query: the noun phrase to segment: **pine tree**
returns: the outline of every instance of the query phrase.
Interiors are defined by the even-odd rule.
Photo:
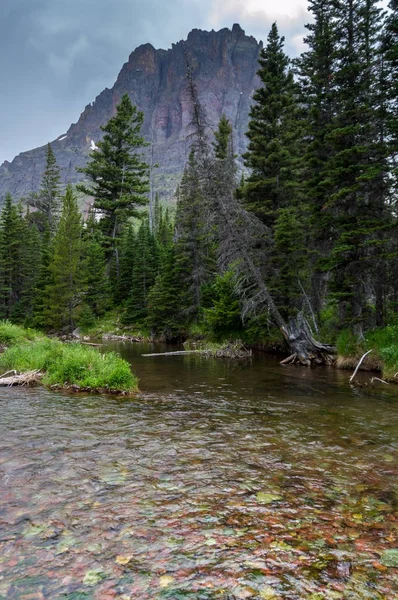
[[[207,283],[211,277],[214,269],[212,251],[206,228],[206,209],[204,199],[201,190],[201,185],[194,151],[191,151],[188,162],[185,168],[180,187],[176,211],[175,234],[176,248],[175,246],[176,266],[182,292],[181,300],[187,321],[194,320],[198,317],[201,303],[203,285]]]
[[[389,147],[389,152],[393,165],[394,186],[396,190],[398,186],[398,170],[396,166],[397,162],[398,148],[398,0],[390,0],[389,5],[389,14],[387,18],[383,35],[382,48],[385,73],[385,79],[387,111],[387,122],[386,133],[388,137]]]
[[[337,43],[335,18],[336,14],[334,0],[309,0],[309,10],[312,14],[314,20],[306,26],[308,34],[305,39],[308,49],[296,62],[302,93],[302,102],[307,108],[305,127],[306,140],[302,160],[304,194],[309,205],[308,245],[311,250],[311,281],[309,293],[311,298],[311,305],[316,313],[320,312],[324,298],[327,279],[327,267],[324,260],[330,252],[333,233],[333,221],[329,212],[325,210],[330,191],[325,183],[325,168],[334,151],[328,136],[330,132],[332,120],[336,113],[336,89],[335,78],[337,66],[336,47]]]
[[[249,140],[248,150],[244,156],[245,165],[252,171],[246,181],[244,193],[244,201],[247,208],[261,218],[264,223],[272,227],[275,221],[277,210],[297,202],[297,160],[298,150],[297,145],[300,134],[299,122],[301,118],[297,100],[297,87],[294,80],[289,58],[284,52],[284,38],[279,36],[277,27],[274,23],[269,34],[267,47],[261,51],[259,62],[260,66],[258,73],[263,85],[255,93],[253,98],[255,102],[250,111],[249,129],[247,133]]]
[[[173,244],[169,244],[164,250],[161,269],[148,295],[146,324],[154,335],[163,337],[168,342],[177,340],[181,337],[185,319],[181,309],[180,294],[180,282],[176,265],[175,248]]]
[[[46,167],[42,177],[41,186],[38,193],[30,196],[29,204],[37,209],[40,216],[39,226],[43,229],[48,228],[52,236],[55,232],[60,212],[61,197],[60,186],[60,170],[58,166],[50,143],[48,143],[45,154],[46,158]]]
[[[140,226],[136,239],[135,246],[135,253],[133,267],[131,291],[126,303],[126,310],[123,319],[125,323],[131,324],[135,323],[142,324],[147,316],[147,309],[148,295],[158,273],[158,260],[156,240],[150,230],[148,219],[145,219]]]
[[[75,327],[78,308],[82,303],[83,299],[82,256],[82,223],[75,196],[69,184],[63,199],[62,212],[58,229],[54,238],[52,259],[49,266],[50,280],[46,288],[48,303],[46,312],[48,325],[52,328],[58,330],[66,329],[70,331]]]
[[[129,98],[125,93],[116,108],[116,113],[101,130],[105,133],[102,141],[97,142],[98,149],[90,153],[90,160],[86,167],[78,170],[86,175],[92,183],[79,185],[78,189],[84,193],[94,197],[94,210],[102,216],[101,224],[109,246],[108,261],[115,255],[117,272],[119,268],[117,241],[121,234],[125,223],[129,217],[138,215],[137,207],[147,204],[148,180],[148,166],[141,158],[139,152],[146,144],[140,133],[143,122],[143,113],[138,111]]]
[[[12,202],[11,194],[6,194],[5,203],[0,218],[0,313],[2,318],[10,318],[15,307],[20,300],[23,289],[24,282],[23,265],[23,251],[25,226],[21,212]]]
[[[392,223],[386,200],[388,195],[388,171],[386,147],[382,134],[382,124],[380,120],[380,97],[378,87],[380,79],[380,63],[378,59],[379,35],[383,19],[377,0],[348,0],[339,3],[336,18],[338,67],[335,76],[337,109],[328,136],[333,152],[325,167],[325,181],[329,191],[329,199],[324,208],[329,211],[335,234],[335,241],[329,265],[332,269],[331,291],[339,306],[339,314],[342,325],[353,327],[360,335],[365,327],[383,323],[383,294],[385,233]],[[373,320],[369,297],[375,295],[375,317]]]
[[[136,249],[136,237],[133,226],[130,222],[126,227],[121,240],[120,249],[120,268],[119,277],[114,295],[114,301],[117,306],[121,306],[126,301],[130,294],[132,289],[133,271]]]
[[[42,254],[41,249],[41,238],[37,228],[30,223],[28,218],[23,217],[22,206],[19,206],[19,225],[18,229],[19,241],[18,272],[16,292],[16,301],[13,306],[10,317],[13,322],[22,323],[29,327],[32,323],[32,315],[36,291],[36,287],[41,267]]]
[[[232,131],[232,127],[230,122],[223,113],[219,122],[217,131],[214,132],[216,142],[213,142],[213,146],[215,155],[218,159],[224,159],[228,157],[229,146],[231,142]]]
[[[111,296],[109,286],[109,281],[106,275],[106,260],[102,240],[103,237],[91,213],[85,225],[82,238],[82,259],[81,268],[82,274],[81,278],[84,283],[84,300],[86,305],[89,309],[91,315],[95,318],[103,316],[106,311],[110,306],[111,302]]]

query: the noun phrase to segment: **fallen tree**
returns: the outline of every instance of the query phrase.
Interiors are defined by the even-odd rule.
[[[23,373],[19,373],[16,371],[9,371],[0,376],[0,387],[10,387],[15,385],[22,386],[26,386],[38,383],[42,379],[43,373],[39,370],[34,370]],[[8,374],[12,373],[12,375]]]
[[[188,72],[188,86],[192,107],[192,124],[194,139],[194,148],[199,181],[206,213],[207,233],[212,239],[217,250],[217,258],[220,271],[232,270],[235,283],[235,290],[242,302],[242,317],[266,311],[270,320],[278,327],[291,354],[285,364],[299,363],[308,366],[315,364],[330,364],[334,361],[336,352],[335,347],[317,341],[314,337],[307,319],[301,311],[288,321],[284,319],[273,298],[266,283],[265,268],[268,262],[269,250],[273,242],[270,230],[252,213],[245,210],[237,196],[236,166],[231,138],[226,158],[217,158],[208,140],[204,110],[200,103],[190,67],[188,55],[186,58]]]

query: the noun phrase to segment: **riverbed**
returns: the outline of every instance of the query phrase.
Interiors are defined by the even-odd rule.
[[[41,389],[0,389],[0,599],[51,600],[255,599],[322,600],[397,599],[398,593],[397,574],[398,547],[397,522],[398,492],[398,389],[384,385],[364,386],[370,375],[359,375],[356,385],[349,385],[349,373],[326,368],[282,367],[274,356],[259,355],[242,362],[208,358],[199,355],[142,357],[143,353],[163,351],[162,347],[143,344],[109,344],[106,348],[120,351],[140,378],[140,394],[131,399],[100,396],[69,396]]]

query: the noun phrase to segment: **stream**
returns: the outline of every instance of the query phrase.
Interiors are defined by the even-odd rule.
[[[350,373],[326,368],[282,367],[274,356],[259,355],[241,362],[207,358],[197,355],[142,357],[142,353],[164,351],[161,345],[133,344],[106,344],[106,349],[116,349],[129,361],[140,380],[140,394],[132,399],[84,395],[70,396],[37,388],[0,388],[0,600],[145,600],[162,599],[353,600],[398,598],[398,387],[384,385],[364,386],[370,374],[359,375],[354,386],[349,384]]]

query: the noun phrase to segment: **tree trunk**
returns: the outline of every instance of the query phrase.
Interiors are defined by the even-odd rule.
[[[284,364],[289,364],[297,363],[309,366],[313,364],[325,364],[330,365],[334,361],[336,353],[336,349],[330,345],[321,343],[315,340],[313,336],[307,320],[301,312],[294,318],[290,319],[289,323],[284,325],[280,329],[285,341],[289,348],[291,356],[283,361]]]

